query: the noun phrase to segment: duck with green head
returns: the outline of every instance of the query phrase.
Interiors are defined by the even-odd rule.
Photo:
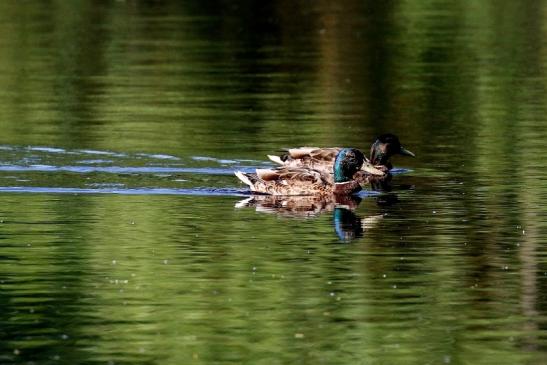
[[[370,162],[378,168],[388,171],[393,167],[391,163],[390,158],[395,155],[399,155],[415,157],[415,154],[404,148],[396,135],[388,133],[378,136],[372,145],[370,151]]]
[[[361,190],[360,181],[353,178],[361,169],[363,164],[369,165],[361,151],[351,148],[344,148],[339,151],[334,162],[331,175],[321,171],[307,168],[302,168],[287,166],[280,167],[276,169],[257,169],[255,173],[245,173],[238,171],[234,173],[241,181],[249,186],[252,192],[273,195],[312,195],[351,194]]]
[[[339,147],[322,148],[314,147],[302,147],[296,148],[288,149],[286,153],[280,156],[268,155],[269,159],[276,163],[285,166],[310,168],[329,173],[332,169],[336,156],[343,148]],[[389,171],[393,167],[389,159],[396,154],[415,157],[413,153],[405,149],[401,144],[397,136],[393,134],[389,133],[378,136],[372,145],[370,151],[370,162],[375,168],[385,172]]]

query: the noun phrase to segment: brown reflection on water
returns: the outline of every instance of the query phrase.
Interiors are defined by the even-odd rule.
[[[354,212],[361,202],[361,198],[357,196],[341,196],[335,195],[331,197],[299,196],[283,196],[261,195],[254,195],[235,203],[236,208],[254,207],[257,212],[273,214],[287,218],[298,218],[302,219],[311,218],[315,218],[323,214],[327,214],[332,215],[332,223],[335,233],[342,242],[350,242],[355,239],[363,236],[364,231],[374,228],[381,220],[384,216],[381,214],[371,215],[363,218]],[[298,224],[298,221],[288,221],[289,224]]]

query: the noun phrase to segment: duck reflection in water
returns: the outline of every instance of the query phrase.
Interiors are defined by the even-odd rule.
[[[333,212],[334,228],[337,235],[342,242],[349,242],[355,239],[363,236],[364,232],[376,226],[385,215],[375,215],[364,218],[359,217],[351,210],[341,207],[336,207]]]
[[[372,228],[377,225],[384,216],[383,214],[375,215],[364,218],[360,217],[353,212],[359,205],[361,201],[360,197],[353,195],[325,197],[309,196],[284,196],[262,195],[254,195],[235,204],[235,208],[251,207],[255,207],[257,212],[270,213],[285,217],[294,218],[313,218],[328,212],[333,212],[333,220],[334,230],[336,234],[342,242],[349,242],[357,238],[362,237],[365,231]]]

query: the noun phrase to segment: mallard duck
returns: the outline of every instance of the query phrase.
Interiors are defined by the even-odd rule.
[[[365,158],[361,151],[351,148],[344,148],[339,151],[335,159],[333,169],[333,176],[322,171],[308,168],[301,168],[285,166],[274,169],[257,169],[255,173],[245,173],[238,171],[234,173],[241,181],[249,186],[252,192],[274,195],[312,195],[351,194],[362,189],[359,183],[363,183],[367,176],[366,171],[360,171],[364,163],[368,165],[367,169],[373,169],[368,162],[365,162]],[[377,174],[384,174],[379,170]]]
[[[297,148],[288,149],[286,153],[280,156],[272,155],[268,155],[269,159],[278,164],[285,166],[310,168],[328,173],[332,171],[332,167],[335,159],[339,151],[343,149],[342,147],[321,148],[315,147],[301,147]],[[411,152],[402,147],[398,137],[392,134],[383,134],[378,137],[372,145],[370,151],[370,161],[365,159],[377,168],[385,172],[389,171],[392,167],[390,160],[391,156],[397,154],[415,157],[414,153]]]

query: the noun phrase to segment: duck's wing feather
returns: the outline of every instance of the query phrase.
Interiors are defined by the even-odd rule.
[[[268,155],[268,158],[272,161],[282,166],[288,166],[294,168],[300,168],[313,169],[328,173],[332,173],[332,166],[338,153],[341,148],[336,147],[328,148],[306,147],[296,148],[288,149],[285,154],[278,156]]]
[[[301,183],[310,184],[323,184],[327,182],[326,176],[319,171],[305,168],[284,167],[280,167],[275,169],[257,169],[256,173],[259,178],[265,181],[275,181],[286,184],[297,184]]]
[[[322,148],[312,147],[302,147],[298,148],[289,149],[287,155],[294,159],[312,158],[311,159],[327,161],[334,161],[338,152],[342,149],[339,147]]]

